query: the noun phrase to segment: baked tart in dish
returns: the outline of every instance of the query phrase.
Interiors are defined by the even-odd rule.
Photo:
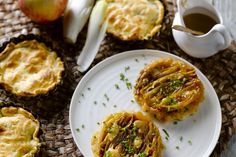
[[[187,64],[181,61],[168,58],[160,59],[148,65],[141,71],[136,83],[134,91],[134,95],[137,102],[141,105],[143,110],[148,112],[154,114],[157,119],[162,122],[170,121],[181,120],[197,111],[200,103],[203,99],[204,95],[204,88],[202,83],[198,77],[196,73],[194,68]]]
[[[161,137],[158,129],[148,117],[144,116],[141,112],[135,113],[122,112],[120,113],[116,113],[111,115],[103,122],[103,126],[101,130],[92,137],[92,149],[95,157],[136,157],[144,156],[155,157],[162,157],[162,151],[164,147],[162,143]]]
[[[61,76],[64,69],[64,64],[54,51],[45,46],[45,44],[37,41],[38,40],[26,40],[16,44],[12,42],[8,43],[6,47],[0,54],[0,84],[8,91],[18,96],[34,96],[42,94],[46,94],[58,84],[60,83],[62,76]]]
[[[0,109],[0,156],[3,157],[34,157],[37,152],[39,151],[40,143],[38,138],[39,124],[38,120],[36,120],[32,114],[25,110],[21,108],[13,107],[4,107]]]
[[[158,0],[105,0],[108,4],[107,12],[108,24],[107,32],[112,34],[122,40],[144,40],[149,38],[153,36],[158,32],[160,31],[162,20],[163,22],[164,14],[164,7],[162,3]]]

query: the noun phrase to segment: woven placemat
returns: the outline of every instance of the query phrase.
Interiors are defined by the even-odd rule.
[[[46,106],[60,104],[62,107],[60,112],[50,112],[44,115],[39,114],[38,117],[41,123],[42,133],[40,137],[42,144],[40,156],[74,157],[78,156],[82,156],[80,152],[74,143],[70,130],[69,123],[69,103],[74,89],[84,74],[78,72],[75,60],[84,45],[86,34],[86,27],[79,35],[77,43],[73,45],[69,45],[63,42],[62,33],[62,24],[60,19],[49,25],[38,25],[33,22],[22,14],[18,9],[16,0],[0,0],[0,47],[5,41],[9,41],[12,37],[17,37],[22,34],[34,34],[39,35],[52,42],[54,47],[59,47],[64,50],[62,56],[66,66],[66,72],[64,89],[62,90],[56,91],[56,97],[51,100],[47,98],[44,104],[40,104]],[[170,28],[174,15],[176,7],[175,0],[165,0],[166,12],[163,26],[161,32],[155,36],[152,40],[144,41],[123,42],[110,35],[107,35],[100,48],[100,49],[92,66],[96,65],[100,61],[108,57],[123,51],[145,48],[162,50],[180,56],[193,64],[201,70],[207,77],[213,85],[217,93],[221,103],[223,118],[221,134],[219,141],[211,156],[214,157],[219,157],[222,152],[228,149],[227,143],[236,131],[236,52],[236,47],[233,45],[228,49],[206,59],[198,59],[192,58],[185,54],[175,43],[171,34]],[[0,102],[13,102],[24,106],[23,102],[25,103],[27,100],[22,101],[9,95],[4,90],[0,89]],[[36,100],[28,100],[29,102],[40,103],[40,98]]]

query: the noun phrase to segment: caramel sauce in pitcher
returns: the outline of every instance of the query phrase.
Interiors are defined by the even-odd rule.
[[[207,15],[200,13],[190,13],[192,14],[188,14],[183,16],[184,22],[186,27],[191,29],[197,31],[204,33],[204,34],[210,31],[213,26],[217,24],[216,20],[215,20],[211,17]]]

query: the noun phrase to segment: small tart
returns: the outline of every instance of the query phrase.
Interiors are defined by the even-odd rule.
[[[0,109],[0,156],[3,157],[34,157],[34,155],[38,152],[40,145],[39,138],[38,140],[39,123],[33,116],[32,114],[21,108],[11,107],[4,107]]]
[[[101,130],[92,137],[92,149],[95,157],[123,157],[127,156],[132,157],[148,156],[157,157],[162,157],[162,151],[164,148],[158,128],[154,125],[150,119],[142,114],[141,112],[135,113],[122,112],[120,113],[112,114],[103,122],[103,126]]]
[[[108,32],[121,39],[122,40],[144,40],[149,38],[156,34],[160,30],[162,21],[164,17],[164,7],[162,3],[158,0],[105,0],[108,4],[107,14],[108,18],[108,25],[107,32]]]
[[[61,80],[62,71],[65,69],[63,63],[56,53],[45,46],[46,45],[35,40],[30,40],[28,41],[24,41],[17,44],[9,43],[0,55],[0,83],[4,86],[6,90],[11,92],[19,96],[35,96],[41,94],[46,94],[50,90],[54,88]]]
[[[142,70],[138,79],[137,79],[134,91],[134,95],[137,102],[141,105],[143,110],[154,114],[157,119],[162,122],[178,120],[181,120],[187,116],[192,114],[197,111],[200,103],[203,99],[204,92],[204,88],[202,83],[198,77],[196,73],[194,68],[183,62],[169,58],[163,58],[155,61],[149,65],[148,65]]]

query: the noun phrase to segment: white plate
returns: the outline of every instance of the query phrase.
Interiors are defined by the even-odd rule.
[[[128,80],[134,85],[141,69],[143,69],[145,64],[149,63],[153,60],[165,57],[169,57],[181,60],[191,65],[191,64],[179,57],[164,52],[153,50],[135,50],[133,51],[125,52],[111,57],[105,60],[89,71],[83,78],[78,85],[73,95],[70,106],[70,115],[69,120],[72,133],[75,142],[82,153],[86,157],[92,157],[91,143],[91,138],[94,133],[100,129],[102,121],[110,114],[122,111],[141,111],[140,107],[136,102],[132,102],[133,98],[133,90],[128,90],[126,84],[120,80],[120,73],[123,73]],[[213,150],[219,137],[221,126],[221,112],[219,100],[212,86],[205,76],[197,69],[196,69],[198,77],[202,80],[205,90],[205,98],[200,107],[197,113],[176,124],[171,123],[167,124],[161,124],[154,120],[155,124],[159,127],[166,149],[164,150],[163,157],[208,157]],[[165,139],[165,134],[162,129],[166,129],[170,136],[169,140]],[[120,89],[118,89],[114,86],[118,84]],[[106,94],[109,98],[109,101],[104,95]],[[125,67],[131,67],[128,71]],[[80,132],[75,130],[79,128]],[[93,104],[96,100],[97,104]]]

